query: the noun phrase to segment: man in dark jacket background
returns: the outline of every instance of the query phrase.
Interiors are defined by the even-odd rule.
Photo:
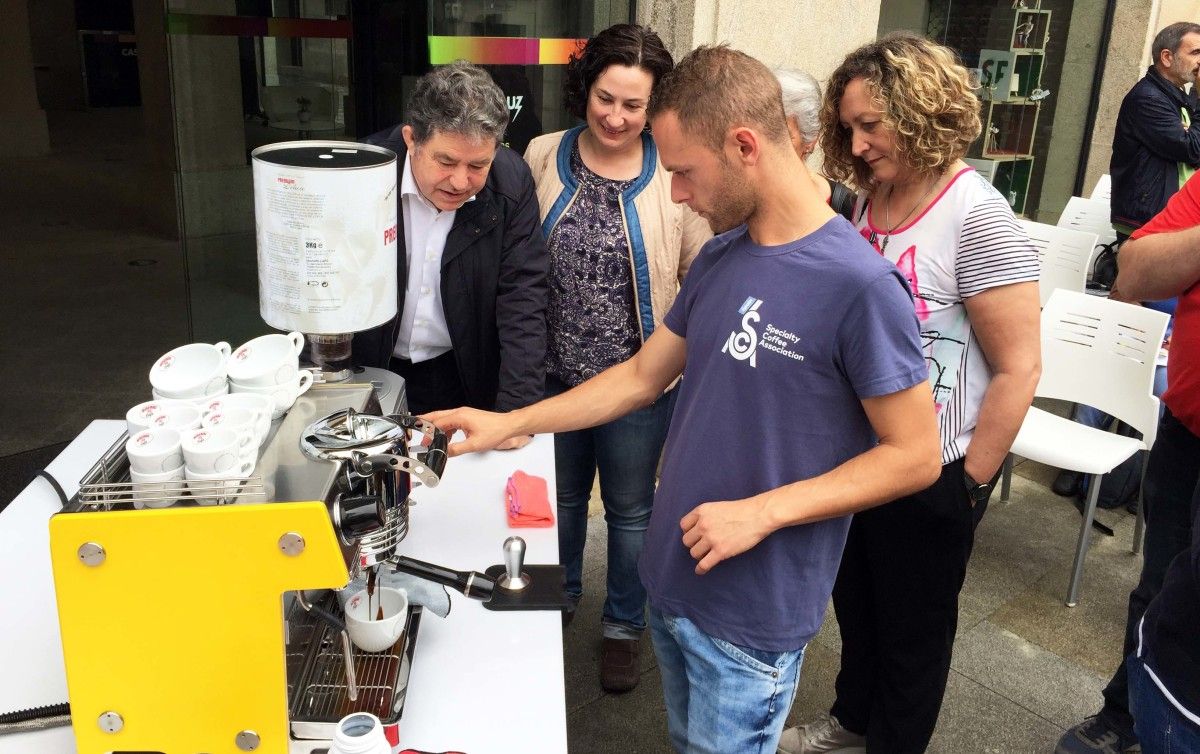
[[[418,81],[407,110],[407,123],[367,139],[371,143],[387,147],[399,153],[397,195],[403,230],[398,239],[398,315],[382,326],[355,335],[352,356],[358,364],[388,368],[405,378],[410,411],[418,413],[464,405],[502,412],[525,406],[543,397],[547,260],[532,177],[523,159],[500,143],[509,119],[503,94],[483,69],[460,61],[434,70]]]
[[[1165,27],[1156,36],[1151,48],[1153,63],[1145,75],[1124,98],[1116,122],[1110,171],[1112,181],[1111,220],[1121,240],[1162,210],[1189,175],[1188,169],[1200,166],[1200,107],[1195,90],[1185,94],[1184,85],[1195,84],[1200,68],[1200,23],[1178,22]]]

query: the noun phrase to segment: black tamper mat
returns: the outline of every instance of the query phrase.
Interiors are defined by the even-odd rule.
[[[529,579],[529,584],[521,591],[507,591],[500,586],[500,581],[506,574],[505,565],[498,564],[487,568],[485,573],[495,581],[496,585],[489,600],[483,603],[485,608],[498,611],[527,610],[567,610],[571,604],[565,593],[565,568],[561,565],[523,565],[521,570]]]

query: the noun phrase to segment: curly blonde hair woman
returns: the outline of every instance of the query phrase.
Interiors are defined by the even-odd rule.
[[[879,112],[881,125],[892,133],[898,158],[908,170],[918,174],[946,172],[965,155],[970,145],[980,135],[979,101],[971,89],[968,73],[951,50],[914,35],[899,32],[852,52],[830,78],[821,112],[821,141],[825,154],[824,171],[829,177],[869,191],[875,182],[872,167],[853,153],[851,130],[842,125],[839,109],[847,88],[854,80],[859,80],[872,101],[883,104]]]
[[[855,746],[897,754],[924,751],[935,728],[946,685],[957,621],[958,601],[977,526],[986,509],[992,483],[1029,406],[1040,371],[1036,254],[1003,196],[960,159],[980,131],[977,100],[969,88],[967,72],[948,49],[913,34],[892,34],[852,52],[832,75],[821,110],[826,174],[836,180],[851,180],[861,190],[852,219],[861,234],[906,276],[914,299],[941,435],[943,473],[930,488],[854,516],[832,596],[844,645],[830,718],[783,733],[779,751],[808,754]]]

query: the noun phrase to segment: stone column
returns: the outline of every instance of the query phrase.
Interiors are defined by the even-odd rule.
[[[1061,75],[1057,89],[1043,105],[1043,117],[1047,107],[1053,107],[1053,139],[1045,144],[1046,152],[1037,214],[1030,219],[1054,225],[1074,190],[1074,183],[1083,141],[1087,137],[1086,118],[1097,62],[1106,0],[1075,0],[1073,4]],[[1111,140],[1103,155],[1104,172],[1107,172],[1108,157],[1111,151]],[[1093,142],[1091,157],[1099,147]],[[1090,192],[1094,179],[1085,187]]]
[[[1118,0],[1114,17],[1101,86],[1099,105],[1091,135],[1091,143],[1082,195],[1087,196],[1103,174],[1107,173],[1111,156],[1116,119],[1122,100],[1131,87],[1143,76],[1149,63],[1147,49],[1158,29],[1158,0]]]
[[[170,238],[181,238],[178,198],[175,120],[172,99],[168,44],[162,0],[133,0],[135,32],[138,46],[138,66],[145,139],[142,158],[144,192],[140,204],[146,226]]]
[[[45,113],[39,105],[35,83],[27,0],[0,0],[0,17],[5,20],[0,26],[0,69],[6,72],[0,79],[0,100],[3,104],[0,114],[0,157],[33,157],[49,153],[49,132]]]
[[[676,57],[681,57],[697,45],[725,42],[757,58],[769,66],[785,66],[805,70],[823,82],[849,51],[875,38],[880,12],[880,0],[847,0],[833,4],[816,0],[758,0],[750,5],[730,0],[646,0],[638,4],[638,21],[655,28]]]
[[[41,105],[48,110],[83,110],[85,106],[85,94],[80,45],[73,0],[30,0],[28,7],[37,11],[30,14],[30,33],[38,94]]]
[[[166,38],[169,45],[180,188],[182,204],[184,235],[190,238],[249,232],[254,230],[251,171],[246,160],[245,126],[242,108],[238,37],[176,34]],[[172,2],[172,12],[235,16],[237,12],[235,0],[188,0]]]

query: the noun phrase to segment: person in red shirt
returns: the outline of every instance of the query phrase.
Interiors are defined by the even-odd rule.
[[[1143,568],[1139,582],[1130,596],[1124,648],[1126,658],[1137,649],[1139,624],[1151,600],[1160,592],[1169,563],[1191,545],[1193,500],[1197,499],[1200,476],[1200,174],[1195,175],[1174,195],[1160,213],[1132,234],[1119,252],[1119,274],[1112,294],[1124,300],[1162,300],[1179,296],[1172,338],[1168,388],[1162,397],[1165,408],[1147,466],[1143,495],[1147,525]],[[1132,751],[1137,744],[1130,712],[1127,673],[1123,662],[1104,691],[1104,705],[1098,714],[1066,731],[1055,752]]]

